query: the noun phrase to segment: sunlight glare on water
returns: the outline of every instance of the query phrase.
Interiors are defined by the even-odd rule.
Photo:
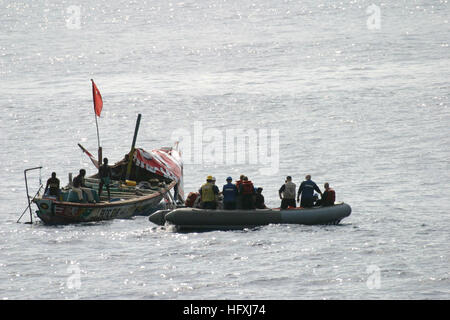
[[[450,298],[449,244],[450,181],[450,107],[449,5],[447,1],[391,1],[380,3],[365,1],[182,1],[138,1],[14,2],[0,0],[0,133],[0,179],[4,184],[0,191],[0,299],[446,299]],[[40,173],[43,183],[54,170],[65,185],[69,175],[84,167],[90,175],[96,171],[77,146],[78,142],[95,154],[97,141],[90,79],[94,79],[103,97],[104,108],[98,121],[103,154],[116,162],[130,149],[137,113],[143,114],[136,146],[149,149],[172,145],[174,132],[181,129],[194,137],[195,123],[223,138],[227,129],[247,129],[279,135],[278,160],[273,163],[250,163],[248,153],[244,163],[226,161],[226,153],[202,154],[200,162],[185,158],[184,177],[186,193],[198,190],[207,175],[215,175],[220,186],[230,174],[235,180],[244,173],[263,190],[268,207],[279,207],[278,190],[289,174],[298,186],[308,173],[321,188],[328,181],[337,192],[337,200],[351,204],[353,214],[336,226],[271,225],[251,230],[225,232],[181,233],[150,223],[147,217],[55,227],[36,223],[32,225],[15,223],[27,205],[23,169],[43,165],[42,171],[30,173],[30,194],[37,191]],[[261,175],[261,169],[272,164],[275,171]],[[212,143],[204,134],[204,152]],[[27,211],[21,222],[30,219]],[[238,150],[229,153],[237,159]]]

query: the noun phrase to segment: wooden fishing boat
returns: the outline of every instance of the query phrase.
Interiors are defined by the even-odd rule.
[[[107,191],[103,188],[102,197],[98,197],[99,184],[98,173],[84,180],[86,188],[82,188],[83,199],[79,200],[79,195],[71,188],[71,183],[61,190],[58,197],[38,194],[32,201],[38,206],[37,215],[45,224],[63,224],[116,219],[125,219],[137,215],[149,215],[157,209],[162,199],[170,203],[183,202],[183,168],[180,154],[178,150],[178,144],[173,148],[165,147],[147,152],[142,149],[133,149],[133,155],[130,162],[119,161],[112,168],[112,176],[113,180],[110,186],[110,201],[107,197]],[[98,169],[98,163],[87,150],[80,146],[96,166]],[[123,179],[122,172],[129,168],[127,177],[135,180]]]
[[[107,191],[103,192],[103,198],[99,197],[96,192],[99,188],[99,178],[98,173],[86,178],[82,188],[72,188],[71,174],[69,174],[69,185],[58,192],[58,196],[50,196],[46,194],[40,194],[42,183],[33,199],[28,194],[27,171],[37,169],[42,167],[29,168],[24,171],[28,203],[28,208],[30,212],[30,223],[32,223],[31,203],[35,203],[38,208],[37,215],[46,224],[61,224],[105,220],[120,218],[129,218],[135,215],[151,214],[163,198],[172,203],[183,202],[183,165],[181,159],[181,154],[178,149],[178,143],[173,147],[156,149],[149,152],[135,147],[141,117],[138,113],[131,149],[122,160],[110,167],[112,183],[110,187],[111,198],[105,198]],[[102,162],[102,148],[100,144],[99,132],[97,119],[100,115],[103,107],[102,97],[93,79],[91,79],[98,144],[98,155],[97,159],[82,146],[77,144],[90,158],[98,171]],[[170,192],[173,188],[174,197]]]
[[[100,180],[97,173],[85,179],[83,189],[73,189],[71,177],[69,173],[69,184],[64,188],[60,190],[58,196],[50,196],[46,194],[40,194],[41,186],[31,201],[29,196],[26,172],[40,167],[32,168],[25,170],[25,182],[27,187],[28,207],[30,211],[30,220],[32,224],[31,202],[38,206],[37,215],[45,224],[63,224],[107,220],[119,218],[125,219],[137,215],[149,215],[159,208],[162,198],[170,205],[183,202],[183,166],[177,142],[174,147],[165,147],[147,152],[143,149],[134,147],[138,130],[141,115],[139,113],[136,125],[131,151],[122,160],[111,166],[110,199],[104,186],[101,198],[97,194]],[[95,159],[84,147],[78,144],[81,149],[89,156],[98,171],[101,160],[101,149],[99,146],[99,160]]]
[[[114,181],[110,189],[112,197],[110,201],[103,197],[100,199],[96,194],[95,188],[91,190],[95,198],[99,200],[92,203],[86,202],[73,202],[74,196],[73,191],[69,188],[61,190],[59,198],[44,195],[34,198],[33,202],[38,206],[37,215],[45,224],[64,224],[86,222],[115,219],[126,219],[136,215],[140,215],[149,214],[171,190],[177,184],[176,180],[163,188],[153,189],[145,189],[123,185],[118,181]],[[94,179],[86,179],[86,185],[94,187],[99,180]]]

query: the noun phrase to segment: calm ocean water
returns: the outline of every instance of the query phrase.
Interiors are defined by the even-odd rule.
[[[450,219],[450,50],[449,1],[252,1],[68,1],[0,1],[0,135],[2,151],[0,155],[0,293],[0,299],[446,299],[450,298],[449,237]],[[268,206],[279,206],[277,191],[288,174],[299,184],[308,172],[321,187],[326,180],[335,188],[338,200],[348,202],[354,211],[338,226],[271,225],[254,230],[229,232],[179,233],[151,224],[146,217],[58,227],[15,223],[27,204],[23,169],[43,165],[41,176],[43,183],[54,170],[65,185],[69,174],[85,167],[89,175],[95,168],[76,146],[79,142],[95,154],[97,142],[90,78],[94,79],[103,96],[104,108],[99,123],[102,151],[112,162],[122,157],[130,148],[137,113],[143,114],[137,144],[146,149],[172,145],[176,132],[185,132],[185,192],[197,190],[208,174],[215,175],[220,185],[229,174],[235,178],[244,173],[263,189]],[[259,151],[267,151],[272,157],[253,160],[251,151],[226,150],[225,141],[227,130],[242,129],[271,136],[267,146],[258,140]],[[37,191],[39,171],[30,174],[31,193]],[[200,146],[192,141],[201,126]]]

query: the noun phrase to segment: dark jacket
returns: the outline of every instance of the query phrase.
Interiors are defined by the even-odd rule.
[[[314,181],[310,180],[307,180],[302,182],[298,190],[298,198],[299,198],[301,193],[302,197],[302,198],[306,198],[311,199],[313,198],[314,191],[316,191],[321,194],[322,193],[321,191]]]
[[[266,208],[264,196],[262,194],[258,193],[257,192],[255,199],[255,208],[260,209],[264,209]]]
[[[231,183],[228,183],[223,186],[222,195],[223,193],[223,202],[235,202],[237,197],[238,191],[238,190],[235,184]]]
[[[84,181],[84,177],[80,174],[76,176],[73,180],[73,187],[77,188],[84,187],[85,187]]]

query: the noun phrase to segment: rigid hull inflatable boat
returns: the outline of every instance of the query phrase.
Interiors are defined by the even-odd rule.
[[[338,224],[344,218],[351,214],[351,207],[345,203],[338,203],[332,206],[305,208],[294,208],[282,210],[278,209],[235,210],[212,210],[192,208],[185,207],[172,210],[160,210],[150,215],[149,220],[154,223],[159,225],[170,224],[175,225],[179,231],[200,230],[232,230],[250,228],[271,224],[293,224],[316,225]]]

